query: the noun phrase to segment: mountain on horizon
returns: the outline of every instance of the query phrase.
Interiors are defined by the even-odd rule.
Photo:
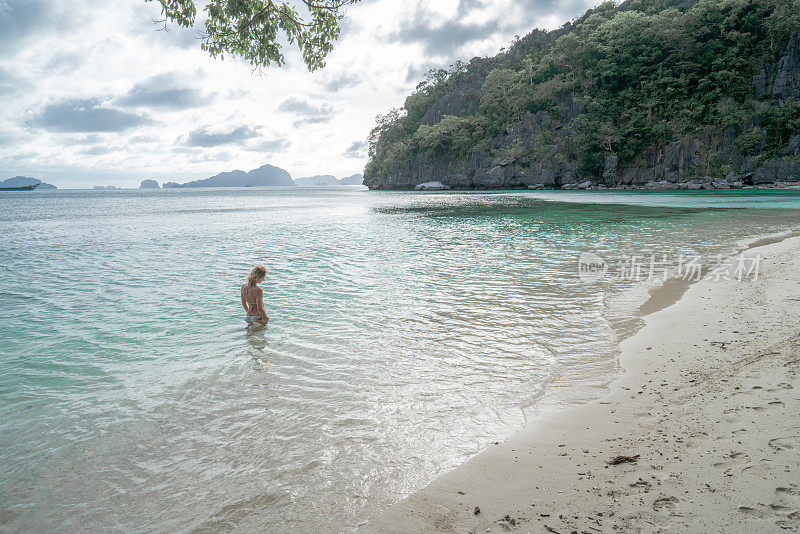
[[[340,179],[339,182],[340,185],[362,185],[364,177],[361,173],[357,173]]]
[[[238,170],[223,172],[208,178],[188,182],[181,184],[174,182],[165,182],[162,187],[167,188],[218,187],[249,187],[272,186],[291,186],[295,185],[291,178],[290,174],[284,169],[267,164],[247,172]]]
[[[16,177],[5,179],[7,180],[0,181],[0,187],[22,187],[32,185],[37,183],[41,184],[35,190],[53,190],[58,188],[54,185],[43,182],[38,179],[22,176],[16,176]]]
[[[299,186],[316,186],[339,185],[339,181],[335,176],[331,175],[317,175],[309,177],[303,177],[294,179],[295,184]]]
[[[361,185],[363,182],[363,176],[360,174],[353,174],[353,175],[338,179],[332,175],[317,175],[309,177],[305,177],[294,179],[294,183],[299,186],[326,186],[349,185]]]

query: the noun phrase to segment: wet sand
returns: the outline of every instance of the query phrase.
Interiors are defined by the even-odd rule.
[[[547,414],[508,441],[492,446],[363,525],[358,532],[554,532],[559,533],[636,532],[778,532],[800,530],[800,276],[800,236],[750,249],[745,255],[762,255],[758,280],[714,280],[708,277],[686,288],[668,288],[649,303],[645,327],[622,343],[621,364],[626,373],[609,386],[609,392],[596,402]],[[677,290],[686,292],[674,303]]]

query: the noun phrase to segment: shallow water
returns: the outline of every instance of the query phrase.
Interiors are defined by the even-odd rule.
[[[543,405],[576,402],[595,394],[617,371],[617,340],[639,322],[633,311],[646,294],[647,284],[624,278],[584,284],[577,275],[577,255],[590,250],[609,260],[632,255],[665,254],[673,264],[681,253],[730,254],[745,240],[800,226],[800,193],[768,191],[659,193],[567,192],[430,193],[370,192],[357,187],[128,191],[45,191],[0,194],[0,526],[4,530],[203,531],[230,530],[346,531],[484,447],[520,429]],[[263,286],[271,322],[266,332],[246,332],[238,289],[250,268],[259,262],[270,270]]]

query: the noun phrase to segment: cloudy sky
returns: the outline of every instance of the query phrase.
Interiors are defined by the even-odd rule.
[[[598,2],[591,0],[365,0],[347,9],[342,34],[324,69],[310,74],[294,49],[284,49],[288,65],[255,72],[246,62],[213,59],[199,49],[198,31],[170,26],[163,32],[155,21],[160,18],[158,1],[129,0],[0,0],[0,179],[21,175],[39,178],[64,188],[100,185],[135,186],[143,179],[186,181],[234,169],[250,170],[267,162],[286,169],[295,177],[323,174],[343,176],[362,171],[366,160],[366,139],[377,115],[400,105],[428,69],[479,55],[494,55],[517,34],[524,35],[534,27],[554,29]]]

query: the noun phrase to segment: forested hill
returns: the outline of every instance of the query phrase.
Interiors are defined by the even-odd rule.
[[[800,180],[800,0],[629,0],[618,5],[608,1],[551,33],[535,30],[493,58],[474,58],[430,73],[400,108],[380,117],[370,137],[370,157],[363,182],[371,188],[410,188],[429,180],[460,188],[573,187],[577,184],[632,185],[695,187],[713,180],[718,185]]]

